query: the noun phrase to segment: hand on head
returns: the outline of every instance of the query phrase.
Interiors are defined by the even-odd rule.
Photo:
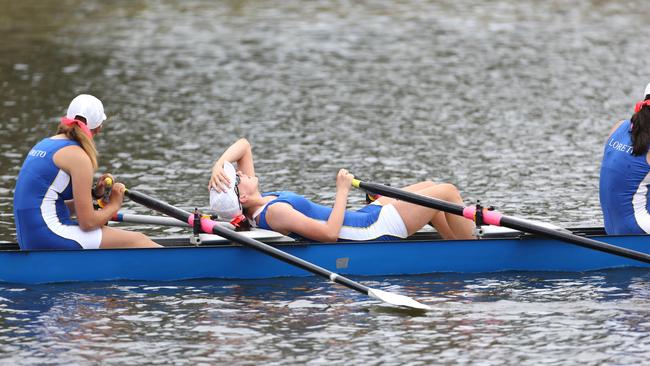
[[[213,188],[218,192],[225,192],[231,183],[224,169],[224,164],[215,164],[212,170],[212,172],[208,187],[208,189]]]

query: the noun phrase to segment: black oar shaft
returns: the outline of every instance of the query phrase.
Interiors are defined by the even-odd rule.
[[[588,238],[565,232],[556,230],[532,223],[528,221],[499,214],[493,216],[498,216],[498,226],[507,227],[524,232],[546,236],[552,238],[588,248],[632,259],[646,263],[650,263],[650,255],[629,249],[620,247]],[[421,195],[381,184],[358,181],[353,182],[354,185],[367,191],[419,205],[466,217],[467,207],[449,202]]]
[[[294,265],[305,270],[333,281],[364,294],[369,295],[369,288],[361,284],[292,255],[266,244],[240,234],[232,230],[217,225],[213,225],[209,233],[215,234],[257,250],[289,264]],[[137,191],[127,190],[124,194],[135,202],[154,210],[175,218],[184,222],[188,222],[193,215],[189,212],[173,206]]]
[[[561,231],[555,230],[554,229],[532,224],[524,220],[507,216],[502,216],[501,221],[501,226],[507,227],[524,232],[550,237],[577,245],[591,249],[597,250],[611,254],[617,255],[646,263],[650,263],[650,255],[641,252],[613,245],[592,239]]]
[[[427,197],[400,189],[380,184],[364,182],[359,181],[359,187],[372,193],[375,193],[408,202],[436,209],[458,215],[463,216],[464,206],[441,200],[431,199],[426,201]]]
[[[126,190],[124,195],[132,200],[149,208],[156,211],[161,212],[167,215],[175,218],[184,222],[188,222],[188,219],[191,213],[156,199],[140,192],[135,191],[131,190]]]
[[[212,233],[226,238],[234,242],[240,243],[263,252],[275,258],[299,267],[310,272],[321,276],[365,294],[367,295],[369,288],[365,286],[341,276],[337,275],[330,271],[280,250],[251,238],[243,236],[232,230],[216,225],[212,226]]]

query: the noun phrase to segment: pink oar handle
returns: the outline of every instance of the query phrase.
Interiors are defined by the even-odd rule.
[[[201,217],[200,222],[201,228],[203,232],[207,233],[211,233],[213,232],[213,228],[215,225],[219,225],[219,223],[206,217]],[[194,227],[194,215],[190,215],[188,218],[188,223],[190,227]]]
[[[503,215],[495,211],[489,210],[484,208],[482,212],[483,218],[483,222],[488,225],[501,226],[501,220]],[[463,216],[466,218],[476,222],[476,208],[469,206],[463,209]]]

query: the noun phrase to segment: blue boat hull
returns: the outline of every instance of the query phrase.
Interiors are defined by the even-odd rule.
[[[473,273],[511,271],[584,271],[625,267],[650,267],[647,264],[553,240],[531,237],[513,238],[461,241],[428,240],[424,241],[306,244],[284,244],[277,247],[287,252],[340,274],[362,276],[406,275],[445,272]],[[0,251],[0,281],[26,284],[80,281],[147,280],[164,281],[205,278],[234,279],[256,279],[278,277],[310,276],[309,273],[249,248],[227,245],[199,247],[170,247],[155,249],[91,250],[81,251],[32,251],[6,250]],[[643,252],[650,252],[650,235],[632,236],[595,236],[594,239]]]

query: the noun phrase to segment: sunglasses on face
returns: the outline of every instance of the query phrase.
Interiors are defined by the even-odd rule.
[[[244,211],[243,210],[240,200],[240,194],[238,186],[241,180],[239,174],[236,174],[235,184],[234,186],[234,190],[236,194],[240,210]]]

